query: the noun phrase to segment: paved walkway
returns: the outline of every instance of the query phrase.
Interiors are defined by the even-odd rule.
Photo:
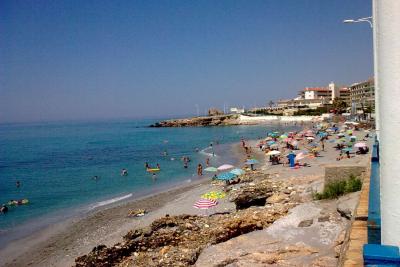
[[[368,243],[368,228],[367,230],[368,222],[367,223],[368,215],[369,190],[370,184],[370,166],[366,173],[366,177],[364,178],[362,190],[360,196],[360,200],[355,214],[355,218],[352,224],[350,232],[348,247],[345,252],[344,261],[342,266],[347,267],[360,266],[364,266],[363,255],[363,245]]]

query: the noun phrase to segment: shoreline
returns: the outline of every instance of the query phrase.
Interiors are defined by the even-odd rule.
[[[204,175],[203,177],[187,177],[181,181],[169,184],[161,185],[148,191],[137,197],[132,197],[101,206],[90,209],[90,206],[103,201],[100,201],[82,206],[70,211],[68,215],[60,216],[60,211],[54,212],[59,215],[51,221],[41,225],[27,234],[13,238],[9,238],[8,244],[4,245],[0,248],[0,266],[22,266],[27,265],[36,266],[40,266],[47,258],[61,266],[73,264],[76,257],[88,252],[100,242],[110,246],[118,242],[122,241],[122,236],[134,227],[142,227],[151,223],[155,218],[149,217],[153,212],[161,210],[167,203],[172,202],[178,199],[184,194],[189,194],[199,188],[203,191],[210,187],[211,176]],[[53,256],[56,251],[61,251],[68,247],[75,247],[72,243],[81,239],[80,235],[95,233],[94,226],[101,228],[114,228],[111,235],[99,239],[94,236],[85,240],[76,250],[80,250],[77,254],[69,253],[67,248],[64,258],[55,257],[59,259],[53,261]],[[219,157],[233,159],[232,164],[241,164],[244,158],[238,149],[239,143],[234,143],[224,144],[224,153]],[[128,211],[137,209],[144,209],[148,212],[145,216],[138,218],[127,218]],[[29,228],[29,222],[22,226]],[[123,225],[120,227],[114,227],[118,225]],[[41,219],[34,219],[39,222]],[[164,213],[159,216],[165,216]]]
[[[0,266],[72,266],[76,258],[92,251],[93,247],[103,244],[108,247],[112,247],[121,242],[123,236],[133,229],[140,229],[149,225],[156,220],[163,217],[167,214],[172,216],[184,214],[199,215],[200,212],[192,207],[193,203],[198,200],[203,193],[221,188],[210,183],[210,176],[194,180],[189,183],[180,185],[133,200],[118,202],[95,209],[82,218],[71,218],[63,222],[50,226],[27,237],[13,242],[0,251]],[[322,177],[322,171],[326,163],[331,162],[335,159],[337,152],[330,148],[324,153],[324,157],[309,160],[313,168],[304,168],[298,171],[275,166],[265,166],[268,175],[275,181],[298,182],[300,187],[295,190],[304,191],[304,187],[315,186],[315,182]],[[242,165],[246,157],[239,143],[231,143],[226,151],[232,158],[236,158],[238,167]],[[214,212],[230,212],[235,211],[235,205],[226,199],[222,199]],[[138,218],[131,218],[127,216],[130,209],[139,209],[145,209],[149,211],[145,216]],[[263,153],[258,151],[255,140],[246,140],[253,150],[255,157],[267,161],[262,157]],[[357,164],[363,162],[362,158],[357,157],[349,161]],[[304,184],[307,179],[308,186]],[[260,166],[261,171],[265,168]],[[340,162],[341,165],[347,162]]]
[[[209,184],[210,178],[205,176],[204,178],[160,192],[155,193],[133,200],[123,203],[118,203],[118,205],[102,207],[89,212],[82,217],[72,217],[63,222],[56,223],[27,236],[13,241],[0,250],[0,266],[18,266],[39,263],[46,259],[57,251],[67,247],[80,238],[79,234],[88,233],[95,226],[100,228],[121,223],[126,224],[115,231],[111,237],[101,241],[97,240],[93,243],[89,242],[83,246],[87,248],[87,253],[95,246],[101,242],[107,245],[113,245],[118,242],[122,241],[122,236],[136,226],[131,226],[129,221],[138,221],[137,218],[128,218],[127,215],[130,209],[146,209],[148,212],[141,221],[147,221],[146,217],[153,212],[161,208],[170,202],[179,198],[182,194],[187,193],[198,187],[205,187]],[[81,252],[76,255],[71,256],[71,265],[76,257],[83,253]]]
[[[313,122],[322,120],[323,116],[311,116],[305,115],[297,116],[275,115],[271,115],[251,116],[239,114],[225,114],[223,115],[207,116],[176,119],[163,120],[150,125],[148,127],[154,127],[158,128],[163,127],[202,127],[223,126],[258,125],[291,124],[295,124],[299,123],[302,125]]]

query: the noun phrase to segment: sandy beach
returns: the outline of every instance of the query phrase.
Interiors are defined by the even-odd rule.
[[[204,212],[193,208],[193,203],[198,200],[201,195],[209,191],[222,189],[221,185],[210,183],[210,178],[204,178],[164,192],[156,194],[134,201],[95,211],[83,218],[72,218],[61,223],[56,224],[39,231],[30,236],[11,243],[0,251],[0,266],[72,266],[77,257],[90,252],[92,248],[100,244],[111,246],[122,241],[122,238],[128,231],[145,227],[155,220],[167,214],[171,216],[183,214],[196,215],[204,215]],[[251,147],[253,154],[261,163],[257,166],[258,171],[268,175],[273,181],[283,181],[290,186],[290,201],[293,205],[312,200],[309,193],[313,190],[320,190],[323,186],[324,168],[330,164],[345,166],[355,165],[362,166],[367,166],[369,162],[369,155],[358,155],[349,159],[344,159],[340,161],[336,161],[338,154],[331,143],[326,143],[325,150],[320,152],[320,156],[304,160],[311,166],[297,169],[292,169],[278,165],[271,166],[264,152],[258,149],[258,140],[247,141],[247,145]],[[211,213],[235,212],[235,204],[225,198],[219,200],[219,205],[212,209]],[[134,218],[128,217],[129,210],[140,209],[145,209],[149,212],[143,217]],[[332,235],[332,240],[336,240],[347,224],[339,217],[335,225],[341,225]],[[244,162],[245,155],[240,144],[234,144],[232,152]],[[210,255],[210,257],[200,256],[198,266],[209,266],[206,260],[215,259],[216,255]],[[226,258],[223,252],[228,248],[218,247],[217,252],[220,258]],[[364,136],[364,132],[359,131],[356,136],[360,139]],[[325,254],[332,254],[330,246]],[[320,207],[315,207],[317,217]],[[235,241],[230,241],[233,250]],[[332,203],[328,205],[333,213]],[[299,221],[299,216],[291,221]],[[213,246],[224,246],[223,243]],[[282,228],[275,226],[277,231]],[[204,254],[209,253],[210,248]],[[296,196],[297,202],[293,200]]]

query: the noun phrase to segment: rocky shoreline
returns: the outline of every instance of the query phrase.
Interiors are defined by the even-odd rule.
[[[217,126],[240,125],[247,125],[270,124],[287,124],[291,123],[303,125],[311,122],[320,120],[322,118],[319,116],[278,116],[274,115],[254,116],[235,114],[227,114],[225,115],[221,115],[207,116],[176,119],[164,120],[148,126],[151,127],[194,127]]]
[[[292,191],[282,182],[274,182],[264,174],[258,173],[253,173],[244,178],[247,183],[231,194],[231,201],[236,203],[236,212],[218,213],[208,216],[189,215],[165,216],[155,221],[148,227],[133,230],[124,236],[124,242],[108,248],[103,245],[96,246],[89,254],[76,258],[76,266],[187,266],[195,264],[198,257],[203,249],[211,245],[218,244],[247,233],[266,228],[278,219],[287,214],[288,210],[298,204],[291,200]],[[278,202],[276,195],[283,191],[287,193],[285,198],[280,198]],[[244,202],[254,204],[247,208],[242,207]],[[264,205],[270,200],[275,205]],[[234,188],[229,186],[228,191]],[[259,205],[261,199],[263,203]]]
[[[236,125],[240,124],[239,119],[239,115],[234,115],[231,114],[227,115],[222,115],[210,116],[198,117],[178,119],[174,119],[157,122],[149,126],[150,127],[189,127],[212,126],[219,126],[232,125]]]

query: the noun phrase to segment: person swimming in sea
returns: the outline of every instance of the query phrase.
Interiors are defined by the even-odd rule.
[[[127,176],[128,174],[128,173],[127,169],[123,168],[121,172],[121,176]]]
[[[0,209],[0,213],[6,214],[8,212],[8,208],[4,203]]]

